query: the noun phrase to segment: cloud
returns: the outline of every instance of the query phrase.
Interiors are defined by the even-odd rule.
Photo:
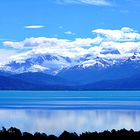
[[[103,39],[99,37],[93,38],[77,38],[73,41],[72,41],[65,39],[54,38],[40,37],[36,37],[38,38],[30,37],[32,38],[27,38],[24,40],[20,42],[6,41],[3,42],[3,45],[6,46],[7,46],[19,49],[26,48],[49,48],[56,49],[57,47],[60,48],[75,48],[80,47],[91,46],[91,44],[97,44],[101,42],[102,40]]]
[[[123,27],[123,28],[120,29],[122,30],[116,30],[102,29],[98,29],[91,31],[94,33],[98,34],[100,37],[100,35],[104,37],[104,39],[112,41],[120,41],[124,42],[129,41],[135,41],[140,40],[140,34],[135,31],[132,29],[127,27]]]
[[[71,35],[75,35],[75,33],[70,31],[67,31],[63,33],[66,33],[64,34]]]
[[[71,58],[77,58],[77,59],[82,56],[88,53],[88,49],[84,48],[87,47],[91,47],[93,43],[94,44],[99,44],[102,39],[98,37],[96,38],[77,38],[73,41],[72,41],[65,39],[51,38],[41,37],[35,38],[31,37],[33,38],[28,38],[23,41],[19,42],[6,41],[2,43],[4,44],[2,45],[12,47],[18,49],[26,49],[26,48],[30,49],[30,51],[16,55],[17,56],[12,57],[12,59],[20,60],[27,59],[27,58],[37,54],[42,54],[49,53],[54,55],[55,54],[67,57],[67,56]]]
[[[52,38],[40,37],[36,38],[32,37],[33,38],[27,38],[23,41],[19,42],[8,41],[4,41],[3,44],[5,46],[7,46],[19,49],[28,48],[49,48],[53,49],[60,48],[66,48],[64,49],[71,48],[75,48],[80,47],[91,46],[91,44],[95,44],[100,42],[102,39],[100,37],[94,38],[77,38],[73,41],[72,41],[65,39]]]
[[[100,6],[111,6],[112,5],[110,1],[108,0],[57,0],[56,2],[59,4],[67,3],[68,4],[72,4],[70,3],[77,4],[86,4]]]
[[[11,46],[11,47],[20,49],[21,48],[28,48],[43,47],[54,47],[60,45],[58,46],[62,46],[68,42],[69,42],[68,40],[64,39],[52,38],[40,37],[36,38],[32,37],[31,38],[27,38],[24,40],[20,42],[16,42],[8,41],[3,42],[3,45],[6,46]]]
[[[24,26],[24,28],[31,29],[35,29],[44,28],[46,26],[40,25],[32,25],[28,26]]]
[[[104,59],[111,59],[112,61],[118,59],[126,58],[133,56],[134,54],[140,57],[140,35],[138,32],[131,28],[127,27],[124,27],[119,30],[103,29],[96,29],[91,31],[97,36],[93,38],[76,38],[72,42],[72,40],[56,38],[39,37],[37,38],[34,37],[30,38],[26,38],[25,40],[18,42],[9,41],[5,41],[4,40],[3,45],[21,50],[24,49],[30,49],[30,50],[23,53],[18,54],[13,57],[11,57],[12,60],[16,60],[23,61],[26,59],[35,55],[42,54],[50,54],[59,56],[70,57],[75,63],[75,60],[79,60],[85,56],[88,55],[90,56],[89,59],[94,60],[98,57],[100,57]],[[92,61],[89,63],[94,62]]]
[[[17,52],[12,50],[0,49],[0,66],[6,63],[10,60],[10,57],[16,55],[17,53]]]
[[[5,46],[9,46],[14,48],[18,48],[22,47],[22,44],[19,42],[6,41],[4,41],[3,44]]]

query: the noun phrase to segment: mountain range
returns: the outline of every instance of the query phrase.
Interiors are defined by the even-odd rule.
[[[128,57],[111,59],[112,58],[104,58],[95,56],[95,57],[90,54],[87,54],[81,57],[75,59],[68,57],[55,54],[50,54],[37,54],[33,56],[30,56],[27,58],[15,60],[10,61],[0,67],[0,89],[5,90],[101,90],[108,89],[112,90],[114,89],[118,90],[125,89],[140,89],[140,59],[139,54],[134,54]],[[117,50],[110,53],[118,54]]]

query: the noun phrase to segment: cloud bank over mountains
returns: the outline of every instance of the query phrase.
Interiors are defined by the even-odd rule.
[[[76,38],[75,40],[61,39],[57,38],[37,37],[38,38],[31,37],[19,42],[8,41],[4,41],[3,44],[6,47],[10,47],[19,50],[25,50],[21,53],[18,53],[18,54],[8,58],[11,60],[21,60],[27,59],[27,58],[37,54],[44,54],[46,53],[64,56],[65,57],[69,57],[75,59],[77,59],[83,57],[88,54],[89,54],[94,58],[99,57],[109,59],[118,59],[132,56],[136,53],[139,57],[140,49],[140,34],[136,31],[131,28],[127,27],[124,27],[119,30],[102,29],[98,29],[92,30],[93,31],[91,32],[97,36],[93,38]]]

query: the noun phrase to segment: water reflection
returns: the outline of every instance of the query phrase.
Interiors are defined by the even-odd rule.
[[[63,110],[65,111],[57,110],[48,111],[46,110],[0,110],[0,127],[4,126],[8,128],[12,126],[18,127],[19,128],[23,131],[27,131],[33,133],[37,131],[44,132],[48,134],[53,134],[58,135],[64,131],[65,130],[72,132],[81,133],[87,131],[99,131],[115,129],[122,129],[122,128],[138,130],[140,129],[140,111],[126,111],[120,110],[122,111],[114,110],[116,111],[108,110],[92,110],[88,111],[76,110],[77,111],[71,110]]]

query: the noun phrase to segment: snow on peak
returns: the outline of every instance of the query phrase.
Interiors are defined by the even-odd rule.
[[[140,34],[132,28],[124,27],[119,30],[107,29],[95,29],[91,32],[97,35],[92,38],[75,38],[75,40],[61,39],[57,38],[37,37],[26,38],[25,40],[19,42],[5,41],[2,45],[11,47],[15,49],[22,50],[21,53],[17,53],[17,55],[11,56],[9,57],[9,61],[0,68],[3,69],[15,72],[36,71],[43,71],[55,74],[61,71],[62,69],[77,66],[82,66],[85,68],[90,67],[96,65],[96,66],[105,67],[111,66],[115,64],[123,62],[129,59],[132,61],[136,61],[140,60]]]

